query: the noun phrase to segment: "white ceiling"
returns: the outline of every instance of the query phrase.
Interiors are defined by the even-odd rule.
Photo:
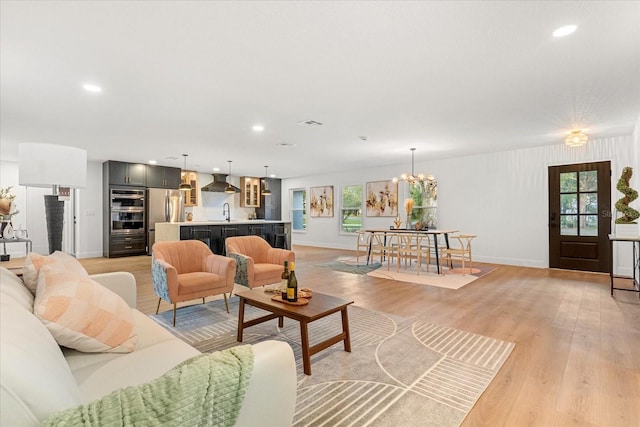
[[[85,147],[90,160],[156,161],[165,165],[183,167],[182,153],[189,154],[187,168],[207,172],[217,165],[225,172],[231,159],[233,175],[264,175],[264,164],[281,178],[381,165],[410,163],[410,147],[417,147],[416,164],[431,159],[560,143],[571,126],[587,127],[592,138],[630,134],[640,114],[640,1],[569,1],[328,2],[84,1],[1,1],[0,6],[0,139],[2,160],[16,160],[18,142],[44,142]],[[579,25],[575,33],[559,40],[550,36],[554,29],[567,24]],[[88,94],[80,86],[87,81],[103,86],[103,94]],[[318,127],[300,126],[298,122],[311,119],[324,123]],[[265,132],[255,133],[251,128],[256,122],[265,126]],[[293,148],[281,148],[283,142],[297,145]]]

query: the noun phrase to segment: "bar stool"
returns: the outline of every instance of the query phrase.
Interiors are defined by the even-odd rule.
[[[255,235],[259,236],[265,240],[267,240],[267,238],[264,232],[264,225],[255,225],[251,224],[253,225],[249,225],[249,235]]]
[[[211,249],[211,231],[207,229],[206,230],[202,229],[198,229],[192,228],[191,231],[191,240],[199,240],[203,242]]]
[[[288,241],[286,227],[283,225],[275,225],[274,230],[272,246],[276,248],[287,249],[288,251]]]
[[[226,255],[226,246],[225,242],[227,237],[231,237],[238,236],[238,227],[223,226],[221,230],[220,251],[220,253],[225,253]]]

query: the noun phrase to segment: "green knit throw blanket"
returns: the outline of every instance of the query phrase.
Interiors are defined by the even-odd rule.
[[[148,383],[117,390],[98,400],[49,416],[42,425],[49,426],[233,426],[237,419],[253,369],[254,356],[251,345],[243,345],[219,352],[199,355],[187,360],[160,377]]]

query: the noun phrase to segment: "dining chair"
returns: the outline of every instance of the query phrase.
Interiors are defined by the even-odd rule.
[[[380,263],[382,264],[384,258],[385,252],[384,238],[383,234],[379,233],[371,233],[371,235],[367,237],[370,242],[370,256],[369,260],[373,260],[375,257],[379,257]]]
[[[398,234],[389,232],[385,233],[374,233],[371,238],[372,240],[371,248],[373,253],[380,256],[380,262],[382,263],[385,257],[387,261],[387,270],[389,270],[391,260],[394,259],[399,263],[399,241]]]
[[[410,234],[404,233],[398,235],[398,256],[397,271],[399,271],[401,263],[404,261],[405,268],[408,263],[409,267],[413,261],[416,261],[416,274],[420,273],[422,262],[422,256],[426,254],[429,259],[428,253],[424,253],[422,242],[425,236],[421,234]]]
[[[465,262],[469,262],[469,272],[473,272],[472,263],[471,241],[478,235],[468,234],[449,235],[450,247],[441,249],[441,261],[446,258],[451,269],[453,269],[453,264],[452,260],[455,258],[461,260],[463,276],[467,274],[467,270],[465,267]],[[454,245],[451,245],[452,241]]]
[[[365,255],[369,253],[369,248],[371,241],[371,233],[361,230],[356,233],[357,240],[356,245],[356,262],[359,263],[359,257],[361,256],[361,252],[364,252]]]
[[[433,235],[425,234],[421,242],[421,248],[423,257],[427,258],[426,268],[426,272],[430,271],[431,258],[433,258],[437,261],[441,256],[443,252],[447,247],[446,243],[441,239],[437,240],[438,244],[437,252],[435,244],[436,240]]]

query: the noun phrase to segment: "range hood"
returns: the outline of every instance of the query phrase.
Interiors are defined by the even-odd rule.
[[[225,174],[212,174],[213,180],[212,182],[202,187],[200,191],[217,192],[223,192],[227,186],[227,181],[226,183],[227,175]],[[231,185],[236,193],[241,191],[238,187]]]

